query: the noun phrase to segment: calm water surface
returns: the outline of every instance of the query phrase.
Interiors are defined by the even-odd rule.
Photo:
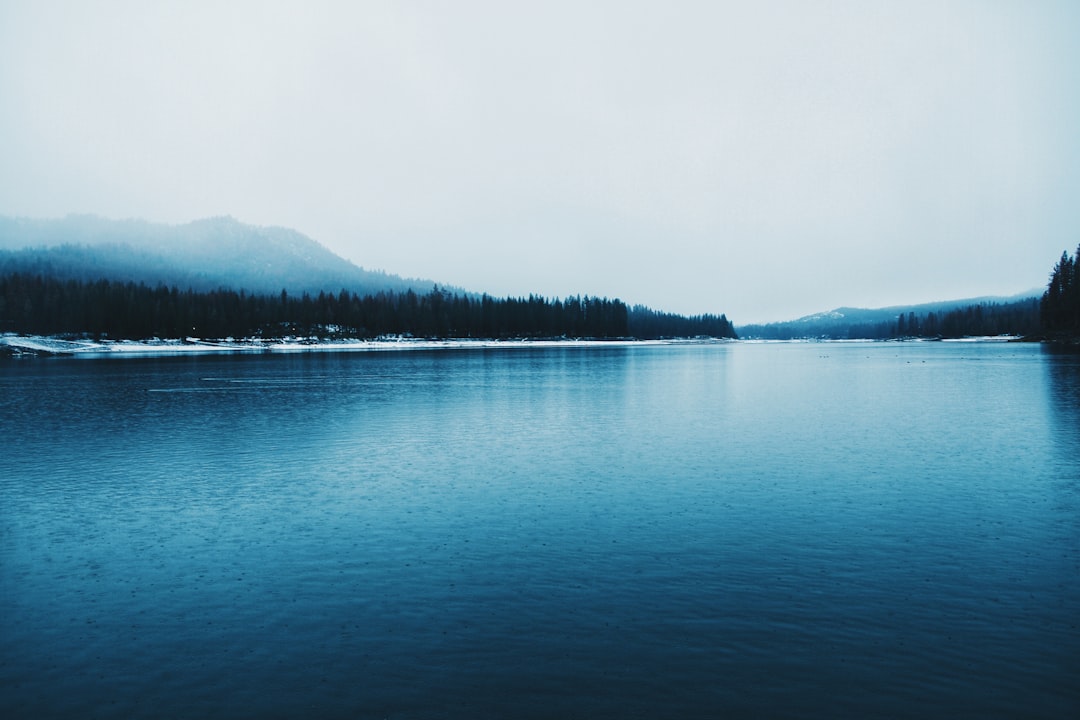
[[[607,347],[97,360],[46,359],[0,363],[0,715],[7,717],[582,717],[1078,717],[1080,695],[1080,357],[1017,344],[882,343]]]

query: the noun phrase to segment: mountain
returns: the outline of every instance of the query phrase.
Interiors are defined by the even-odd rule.
[[[1016,312],[1023,320],[1015,322],[1018,334],[1035,331],[1026,327],[1029,320],[1037,322],[1038,300],[1043,291],[1033,290],[1008,297],[990,296],[874,309],[843,307],[806,316],[790,321],[736,327],[739,337],[746,339],[773,339],[828,338],[832,339],[889,337],[897,333],[898,317],[908,318],[913,315],[920,320],[932,317],[936,321],[956,313],[976,308],[997,308]]]
[[[57,220],[0,217],[0,273],[29,272],[64,279],[91,281],[102,279],[141,282],[151,285],[162,284],[203,291],[226,287],[258,293],[278,293],[284,289],[291,293],[347,290],[362,295],[386,291],[431,291],[433,281],[403,278],[383,272],[366,270],[344,259],[307,236],[287,228],[246,225],[231,217],[210,218],[181,225],[156,224],[140,220],[112,220],[90,215],[71,215]]]

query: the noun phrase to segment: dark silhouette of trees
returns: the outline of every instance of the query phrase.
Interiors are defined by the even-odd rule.
[[[398,336],[438,338],[645,338],[707,335],[717,337],[734,337],[733,328],[724,316],[703,315],[690,318],[656,312],[639,306],[630,311],[621,300],[583,296],[551,300],[538,296],[498,299],[485,295],[478,297],[453,293],[437,286],[427,293],[385,291],[361,297],[344,289],[337,293],[263,295],[225,289],[203,292],[129,282],[64,280],[38,274],[15,273],[0,275],[0,331],[45,335],[80,335],[129,339],[198,337],[202,338],[312,336],[324,338]]]
[[[641,305],[635,305],[629,312],[629,329],[632,336],[643,339],[652,339],[684,337],[738,338],[734,327],[724,314],[718,315],[706,314],[687,317],[653,310]]]
[[[1041,299],[1040,308],[1040,316],[1044,332],[1052,336],[1074,338],[1080,338],[1080,246],[1074,258],[1065,251],[1052,271],[1048,287]]]

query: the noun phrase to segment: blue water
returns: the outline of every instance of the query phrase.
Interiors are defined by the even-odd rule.
[[[13,718],[286,717],[376,718],[1077,717],[1080,699],[1080,357],[1028,344],[839,343],[606,347],[83,360],[43,359],[0,363],[0,715]]]

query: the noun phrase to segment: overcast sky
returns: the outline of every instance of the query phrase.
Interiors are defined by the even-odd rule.
[[[893,2],[319,2],[64,2],[0,0],[0,215],[58,218],[72,212],[173,223],[226,214],[250,224],[292,226],[360,265],[497,294],[601,294],[680,313],[724,312],[737,323],[786,319],[843,305],[868,307],[1018,292],[1044,285],[1056,257],[1080,244],[1080,1]]]

